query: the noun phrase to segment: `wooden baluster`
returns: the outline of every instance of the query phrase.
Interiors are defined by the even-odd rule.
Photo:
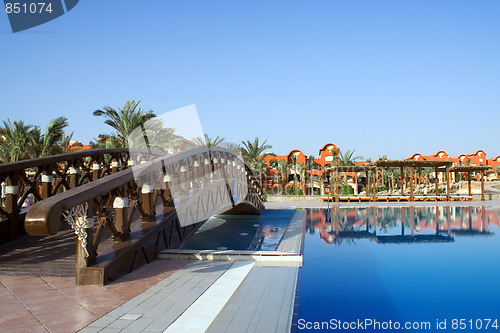
[[[111,167],[112,173],[115,173],[119,171],[120,164],[118,160],[113,160],[111,163]]]
[[[92,207],[92,201],[88,201],[87,220],[87,226],[84,230],[86,234],[86,245],[82,244],[82,242],[77,236],[76,247],[76,258],[75,262],[76,280],[76,285],[83,285],[96,284],[95,277],[92,273],[87,270],[88,267],[96,263],[97,259],[97,254],[94,250],[93,245],[93,228],[95,223],[94,210]],[[104,281],[103,276],[97,280],[100,281]]]
[[[100,174],[101,166],[98,162],[94,162],[92,165],[92,181],[99,179]]]
[[[143,211],[146,216],[142,216],[142,221],[146,222],[147,221],[153,221],[155,216],[155,208],[153,204],[153,200],[154,186],[146,183],[144,183],[141,190],[142,196],[142,207]]]
[[[127,219],[128,215],[129,200],[128,197],[116,197],[113,203],[114,213],[114,223],[116,230],[125,236],[129,236],[130,230]]]
[[[214,156],[213,161],[214,168],[211,181],[216,181],[220,179],[220,172],[221,162],[221,158],[219,154],[218,154]]]
[[[69,184],[70,188],[74,188],[78,186],[80,171],[79,167],[75,164],[76,165],[71,166],[68,171],[69,177]]]
[[[192,166],[193,164],[193,176],[191,181],[192,185],[193,192],[197,191],[200,187],[201,189],[200,170],[200,164],[197,158],[193,161]]]
[[[163,193],[163,207],[170,207],[171,203],[173,202],[173,198],[171,192],[169,184],[172,180],[172,176],[168,173],[164,175],[164,179],[165,189]]]
[[[209,156],[205,156],[203,159],[204,170],[203,179],[203,184],[204,186],[208,186],[210,184],[212,171],[212,167],[211,165]]]
[[[13,173],[9,174],[5,181],[6,182],[5,193],[6,191],[5,206],[5,210],[9,217],[9,232],[11,240],[15,239],[19,233],[20,226],[18,225],[23,222],[19,219],[19,211],[17,203],[19,196],[19,177],[17,173]]]

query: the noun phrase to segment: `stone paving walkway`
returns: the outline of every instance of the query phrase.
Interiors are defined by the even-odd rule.
[[[299,267],[286,263],[275,263],[273,267],[267,267],[269,263],[238,261],[215,261],[157,260],[104,287],[90,286],[75,286],[74,277],[51,276],[47,277],[12,276],[0,275],[0,332],[150,332],[162,332],[170,326],[172,332],[231,332],[235,330],[251,332],[289,332],[294,312],[295,291]],[[300,251],[303,228],[303,211],[297,213],[278,250],[297,255]]]
[[[92,286],[75,286],[75,277],[46,277],[12,276],[0,275],[0,332],[59,332],[63,333],[76,332],[156,284],[188,264],[188,261],[158,260],[146,265],[118,280],[104,287]]]

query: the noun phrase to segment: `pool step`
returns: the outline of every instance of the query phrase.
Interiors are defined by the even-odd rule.
[[[275,251],[250,251],[228,250],[200,250],[178,249],[169,249],[159,252],[159,259],[182,260],[220,261],[254,261],[259,262],[259,266],[299,267],[302,267],[303,258],[302,256],[294,253]]]

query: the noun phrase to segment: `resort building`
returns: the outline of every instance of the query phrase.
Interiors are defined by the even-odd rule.
[[[285,155],[278,155],[271,153],[264,153],[265,175],[263,179],[263,186],[269,194],[303,194],[310,195],[314,194],[325,195],[330,193],[330,176],[329,167],[339,165],[340,149],[334,143],[326,143],[319,151],[317,157],[307,155],[298,149],[294,149]],[[443,161],[452,162],[454,166],[491,166],[485,173],[485,180],[493,181],[499,178],[500,156],[489,159],[484,151],[480,150],[467,154],[463,154],[453,157],[442,150],[430,155],[414,154],[405,158],[405,160],[426,161]],[[352,186],[352,194],[357,194],[366,189],[366,175],[362,172],[346,172],[342,174],[342,184]],[[452,172],[449,179],[454,182],[467,179],[465,173]],[[428,170],[427,175],[416,175],[417,182],[423,182],[425,177],[434,180],[434,173]],[[352,161],[352,166],[364,166],[368,161]],[[438,182],[443,182],[445,178],[444,172],[438,172]],[[477,172],[471,174],[474,180],[479,180]],[[383,171],[380,177],[384,177]]]

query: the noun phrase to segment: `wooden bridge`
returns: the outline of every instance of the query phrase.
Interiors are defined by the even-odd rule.
[[[81,285],[92,284],[102,285],[117,278],[154,259],[162,249],[177,248],[211,216],[224,213],[239,214],[258,214],[263,205],[264,193],[249,168],[238,155],[227,149],[210,147],[195,149],[166,156],[158,155],[145,160],[132,159],[129,149],[111,149],[83,151],[0,165],[0,182],[6,182],[6,195],[4,208],[0,208],[0,242],[9,242],[26,233],[33,236],[44,236],[55,235],[68,221],[76,235],[76,282]]]

